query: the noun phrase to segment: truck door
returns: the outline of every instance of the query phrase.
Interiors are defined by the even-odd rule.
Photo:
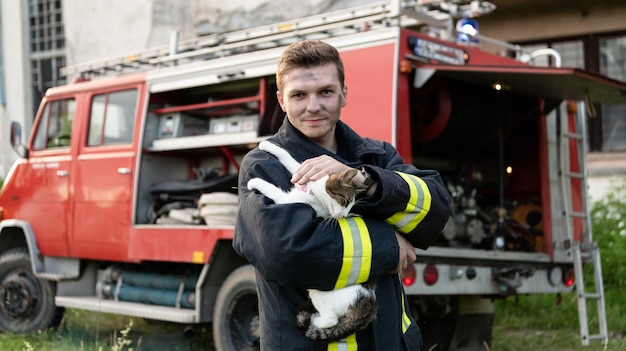
[[[17,217],[25,219],[31,224],[36,235],[40,250],[47,255],[62,256],[67,254],[68,226],[70,222],[69,193],[69,186],[71,177],[70,170],[72,156],[70,147],[72,140],[72,123],[74,119],[76,103],[73,97],[45,101],[38,120],[35,127],[36,131],[32,140],[31,151],[25,177],[29,183],[24,189],[31,189],[22,193],[24,200],[29,205],[20,207],[22,212],[17,214]]]
[[[131,209],[132,187],[135,170],[135,156],[134,145],[139,86],[123,90],[111,91],[92,94],[89,99],[88,117],[82,127],[84,131],[78,151],[74,181],[75,194],[74,199],[73,234],[70,247],[73,256],[88,258],[124,260],[127,256],[127,242],[131,224]]]

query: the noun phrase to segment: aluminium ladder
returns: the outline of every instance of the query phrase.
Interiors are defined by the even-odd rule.
[[[389,26],[436,26],[447,29],[452,19],[468,14],[475,16],[491,12],[496,7],[491,2],[480,0],[391,0],[369,4],[301,18],[293,20],[241,30],[207,35],[186,40],[179,41],[175,32],[170,39],[170,44],[147,49],[127,54],[64,67],[59,70],[62,77],[83,76],[94,76],[145,70],[222,57],[281,46],[301,39],[312,38],[320,39],[356,33]]]
[[[578,307],[581,343],[586,346],[593,340],[600,340],[602,344],[606,345],[608,341],[608,335],[602,274],[600,254],[599,248],[593,240],[591,226],[591,218],[588,205],[587,188],[588,188],[586,162],[584,150],[586,146],[586,134],[584,109],[580,108],[575,111],[567,111],[567,124],[560,127],[561,148],[565,147],[569,148],[569,152],[560,152],[560,155],[569,155],[574,151],[577,157],[576,159],[569,158],[569,167],[564,157],[560,157],[560,173],[565,219],[567,231],[572,242],[571,248],[575,275],[576,295]],[[587,309],[589,301],[596,301],[598,334],[590,334],[589,328],[590,322]],[[583,274],[583,264],[591,264],[594,286],[592,293],[586,290]],[[580,185],[580,205],[576,209],[572,190],[576,185]],[[580,239],[575,238],[574,234],[576,225],[583,231]]]

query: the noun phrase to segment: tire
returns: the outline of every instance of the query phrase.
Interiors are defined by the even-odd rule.
[[[423,343],[422,349],[432,351],[444,351],[449,349],[455,330],[455,320],[454,316],[443,316],[439,318],[421,318],[417,323],[421,330]]]
[[[493,303],[488,299],[477,296],[468,295],[466,296],[446,296],[413,298],[410,303],[411,311],[421,330],[423,343],[422,350],[443,351],[451,350],[480,351],[490,350],[493,328]]]
[[[27,333],[58,326],[61,321],[64,309],[55,307],[55,302],[56,284],[50,281],[37,279],[32,272],[30,258],[25,248],[11,249],[0,256],[0,332]]]
[[[422,341],[422,350],[437,351],[447,351],[455,332],[455,323],[457,314],[457,310],[454,303],[445,298],[429,297],[412,298],[410,305],[411,313],[418,325],[421,331]]]
[[[224,282],[218,293],[215,304],[213,320],[213,333],[216,351],[244,351],[260,350],[260,333],[258,303],[255,274],[254,268],[250,265],[245,265],[233,271]]]

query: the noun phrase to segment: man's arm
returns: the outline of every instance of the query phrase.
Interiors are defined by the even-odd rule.
[[[391,145],[384,143],[385,151],[384,156],[373,165],[366,165],[365,168],[370,175],[378,181],[376,189],[369,197],[363,199],[355,210],[360,214],[381,219],[392,226],[409,240],[413,246],[423,249],[428,248],[442,230],[450,216],[450,197],[438,172],[433,170],[419,170],[412,165],[404,164],[401,157]]]

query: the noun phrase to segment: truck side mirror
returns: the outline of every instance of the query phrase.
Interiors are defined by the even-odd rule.
[[[10,129],[10,141],[13,148],[20,157],[27,158],[28,156],[28,150],[24,144],[22,144],[22,133],[21,126],[18,122],[12,121]]]

